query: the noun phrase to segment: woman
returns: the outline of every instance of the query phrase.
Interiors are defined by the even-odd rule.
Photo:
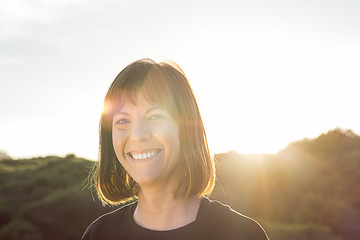
[[[107,92],[100,124],[100,159],[94,173],[95,184],[101,200],[108,204],[122,204],[130,202],[119,209],[103,216],[90,225],[83,236],[83,240],[142,239],[253,239],[259,240],[267,239],[265,232],[255,221],[234,211],[229,207],[205,197],[213,190],[215,179],[215,167],[209,153],[204,127],[194,95],[184,72],[174,63],[156,63],[149,59],[142,59],[131,64],[119,73]]]

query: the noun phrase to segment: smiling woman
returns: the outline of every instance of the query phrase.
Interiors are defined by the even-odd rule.
[[[213,239],[264,239],[268,239],[260,225],[253,220],[234,211],[229,207],[207,198],[214,186],[215,180],[214,162],[210,156],[203,123],[193,92],[183,71],[174,63],[156,63],[148,58],[131,63],[116,77],[105,98],[106,107],[102,114],[100,128],[100,158],[94,170],[94,182],[101,200],[108,204],[121,204],[129,201],[133,201],[115,211],[101,217],[88,227],[82,239]]]
[[[171,180],[171,174],[179,160],[180,148],[178,127],[176,122],[165,109],[148,104],[146,100],[140,95],[136,105],[128,103],[124,103],[120,113],[114,115],[113,120],[112,136],[114,149],[117,157],[121,164],[129,175],[134,179],[137,184],[142,185],[154,184],[154,182],[168,181]]]

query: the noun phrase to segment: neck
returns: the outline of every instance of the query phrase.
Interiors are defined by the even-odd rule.
[[[157,191],[153,189],[141,189],[138,196],[138,204],[134,214],[134,219],[137,224],[145,228],[153,230],[162,231],[174,229],[182,227],[196,220],[197,213],[200,205],[200,200],[198,197],[182,198],[174,198],[172,191],[169,189],[164,188]]]

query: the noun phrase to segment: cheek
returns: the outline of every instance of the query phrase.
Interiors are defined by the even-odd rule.
[[[167,144],[167,145],[170,150],[172,155],[178,155],[180,151],[180,145],[179,134],[176,126],[174,126],[172,127],[167,129],[165,133],[164,131],[164,139]]]
[[[175,133],[177,134],[174,134],[170,137],[172,138],[168,140],[171,141],[172,144],[175,151],[179,151],[180,147],[180,145],[179,134]]]
[[[115,151],[116,155],[120,161],[121,157],[124,157],[124,149],[125,145],[124,136],[118,132],[117,131],[113,131],[112,134],[112,139],[113,147]]]

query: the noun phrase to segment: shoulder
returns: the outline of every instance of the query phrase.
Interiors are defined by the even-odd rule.
[[[240,235],[242,239],[247,239],[268,240],[267,236],[265,232],[258,222],[251,218],[237,212],[231,208],[231,207],[220,202],[205,198],[202,200],[203,210],[203,218],[215,229],[219,232],[227,235],[224,236],[233,236],[235,240],[237,236],[240,237]],[[231,235],[228,234],[231,233]]]
[[[126,227],[124,226],[127,221],[126,220],[131,214],[132,209],[138,202],[132,202],[121,207],[113,211],[103,215],[98,218],[93,222],[92,222],[86,230],[82,238],[83,240],[106,239],[112,239],[113,236],[119,236]]]

